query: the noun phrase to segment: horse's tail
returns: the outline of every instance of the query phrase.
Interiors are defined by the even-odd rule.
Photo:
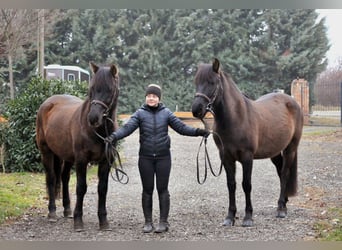
[[[285,195],[288,197],[293,196],[297,194],[297,188],[298,184],[297,179],[297,150],[296,150],[294,158],[289,170],[290,170],[289,174],[289,178],[288,178],[286,187],[285,191]]]

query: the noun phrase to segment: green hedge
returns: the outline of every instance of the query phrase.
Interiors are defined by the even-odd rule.
[[[84,82],[65,82],[58,80],[45,80],[41,78],[32,78],[32,79],[24,90],[15,99],[8,102],[5,107],[5,112],[4,116],[8,120],[7,124],[1,124],[0,129],[0,143],[5,145],[5,166],[6,172],[22,172],[24,171],[39,172],[43,171],[43,167],[40,159],[40,155],[35,142],[35,123],[37,110],[44,100],[50,96],[56,94],[70,94],[78,96],[81,98],[85,98],[88,88],[88,83]]]

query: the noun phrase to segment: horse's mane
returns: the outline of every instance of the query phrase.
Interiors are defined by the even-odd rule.
[[[110,72],[108,67],[103,67],[99,68],[96,74],[95,73],[90,83],[89,93],[87,94],[90,94],[90,92],[99,89],[106,92],[113,92],[118,86],[113,85],[115,84],[103,84],[106,83],[111,83],[113,82],[111,78],[113,77]]]
[[[211,82],[212,80],[211,81],[212,77],[216,74],[212,71],[212,65],[210,64],[205,64],[203,63],[199,65],[194,80],[195,78],[195,82],[201,83],[202,82]]]
[[[216,77],[217,75],[218,74],[214,72],[212,68],[212,64],[208,64],[202,63],[204,64],[200,64],[197,72],[195,76],[195,82],[213,82],[213,77]],[[236,83],[234,81],[231,75],[221,69],[220,70],[219,72],[221,77],[226,81],[228,85],[232,86],[238,92],[242,94],[245,98],[250,99],[251,99],[247,94],[240,90]]]
[[[241,91],[237,84],[234,81],[231,75],[232,74],[227,73],[223,71],[221,71],[221,75],[222,73],[226,79],[230,84],[231,85],[235,87],[238,92],[242,94],[245,98],[252,100],[245,92]]]

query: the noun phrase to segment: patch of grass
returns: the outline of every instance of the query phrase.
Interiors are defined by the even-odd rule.
[[[5,220],[22,215],[28,208],[35,207],[41,207],[44,203],[44,197],[46,193],[45,188],[45,177],[43,174],[23,173],[14,173],[10,174],[0,174],[0,224],[4,222]]]
[[[34,173],[24,172],[22,173],[12,173],[8,174],[0,173],[0,224],[4,223],[6,220],[13,219],[22,215],[31,208],[47,208],[47,198],[45,182],[45,173]],[[90,167],[87,174],[88,183],[97,180],[97,167]],[[71,196],[75,191],[76,180],[75,173],[72,173],[69,184]]]
[[[330,127],[312,126],[305,126],[303,130],[303,138],[314,137],[327,136],[332,135],[332,136],[336,134],[337,133],[341,133],[341,131],[342,131],[340,127]]]
[[[327,213],[327,219],[319,221],[320,222],[315,223],[314,227],[318,232],[318,239],[322,241],[342,241],[342,208],[330,208]]]
[[[339,117],[317,117],[311,116],[309,121],[311,125],[329,126],[341,126]]]

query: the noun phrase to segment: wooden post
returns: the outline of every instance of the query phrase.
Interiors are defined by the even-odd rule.
[[[309,86],[308,82],[304,79],[298,78],[291,83],[291,96],[295,99],[302,109],[303,110],[304,118],[304,124],[307,125],[309,124]]]

